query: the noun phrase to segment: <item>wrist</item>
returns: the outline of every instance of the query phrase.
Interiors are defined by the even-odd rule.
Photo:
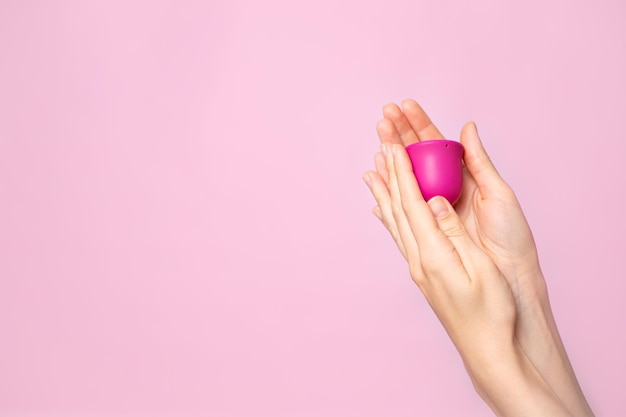
[[[516,336],[525,355],[532,363],[542,377],[573,415],[580,416],[593,416],[593,412],[588,404],[577,379],[561,338],[553,315],[548,297],[546,292],[546,296],[529,305],[525,312],[526,319],[517,323]]]
[[[548,296],[547,285],[535,250],[523,257],[499,262],[498,266],[510,285],[516,287],[516,302],[519,308],[519,313],[523,313],[525,309],[534,304],[539,303],[544,307],[548,302]]]
[[[552,363],[556,360],[561,363],[566,362],[569,367],[566,353],[552,312],[545,282],[542,272],[537,266],[533,276],[534,280],[541,283],[541,287],[535,291],[533,296],[528,298],[521,306],[519,314],[524,318],[517,321],[515,335],[526,357],[529,357],[537,369],[544,369],[547,364]]]
[[[508,346],[499,348],[497,353],[490,358],[466,361],[466,367],[477,392],[490,407],[497,416],[535,415],[566,416],[570,415],[567,409],[551,389],[522,351],[517,342],[513,340]]]

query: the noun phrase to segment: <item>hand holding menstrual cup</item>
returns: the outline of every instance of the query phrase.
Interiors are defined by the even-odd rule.
[[[448,140],[429,140],[415,143],[405,147],[411,160],[414,173],[423,196],[426,201],[437,195],[443,196],[452,204],[456,203],[461,194],[463,182],[463,166],[462,161],[464,153],[464,147],[459,142]]]

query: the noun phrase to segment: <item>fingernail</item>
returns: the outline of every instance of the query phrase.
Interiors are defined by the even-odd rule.
[[[443,197],[435,196],[428,201],[428,205],[429,205],[434,216],[439,219],[445,217],[448,213],[448,205],[443,201]]]
[[[372,181],[370,176],[369,173],[365,173],[362,178],[363,178],[364,182],[371,188],[372,184]]]
[[[387,147],[385,143],[381,143],[380,147],[383,154],[384,155],[386,156],[387,154]]]

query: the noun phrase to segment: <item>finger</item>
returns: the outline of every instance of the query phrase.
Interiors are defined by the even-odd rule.
[[[461,220],[452,206],[444,197],[436,196],[428,200],[428,204],[435,218],[439,228],[453,245],[471,281],[472,277],[480,277],[480,272],[484,275],[484,268],[492,263],[484,252],[479,249],[466,230]]]
[[[363,179],[370,189],[377,203],[378,210],[374,209],[374,214],[380,219],[391,235],[402,255],[407,259],[407,254],[404,246],[399,236],[398,228],[392,212],[389,191],[381,176],[377,172],[369,171],[364,174]]]
[[[404,148],[400,146],[394,145],[391,152],[394,156],[393,162],[388,168],[390,174],[390,193],[393,200],[394,194],[394,190],[399,202],[401,197],[403,211],[405,212],[412,227],[412,229],[420,245],[422,240],[425,242],[429,240],[431,235],[439,229],[429,208],[422,195],[413,172],[410,160]],[[391,186],[393,181],[395,188]]]
[[[372,212],[382,223],[383,219],[381,210],[379,206],[375,206],[372,211]]]
[[[388,185],[389,180],[389,176],[386,165],[385,159],[382,153],[381,152],[377,152],[374,157],[374,162],[376,170],[381,177],[384,181],[386,186],[387,185]]]
[[[390,147],[383,145],[386,159],[387,167],[389,174],[389,190],[391,211],[398,229],[398,234],[406,250],[408,259],[419,259],[419,250],[417,241],[406,216],[403,209],[401,197],[394,164],[394,157],[392,149],[397,147],[404,149],[403,145],[395,144]],[[420,274],[422,272],[417,271],[415,271]]]
[[[402,143],[405,147],[419,141],[419,139],[412,127],[407,118],[398,105],[394,104],[388,104],[383,107],[383,114],[385,118],[392,121],[395,126],[397,132],[399,133]]]
[[[376,129],[381,143],[393,143],[402,144],[401,138],[392,121],[388,119],[381,119],[377,124]]]
[[[404,148],[396,145],[394,149],[395,153],[394,163],[394,169],[388,168],[390,172],[390,181],[393,182],[392,178],[397,178],[398,190],[401,197],[402,205],[410,229],[413,233],[420,251],[421,266],[428,277],[435,276],[445,280],[465,273],[459,257],[453,244],[440,229],[428,204],[424,201],[413,173],[410,160]],[[394,190],[389,190],[392,197],[392,208],[394,203]]]
[[[469,122],[462,128],[460,140],[465,149],[464,160],[466,167],[476,183],[483,198],[488,198],[500,194],[503,189],[508,189],[508,187],[500,176],[485,150],[479,137],[476,126],[473,122]]]
[[[401,103],[403,112],[412,127],[413,131],[417,134],[419,140],[421,141],[439,139],[445,138],[432,122],[429,117],[421,107],[415,100],[407,99]]]

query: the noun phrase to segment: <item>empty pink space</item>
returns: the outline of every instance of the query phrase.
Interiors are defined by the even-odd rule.
[[[626,78],[626,4],[620,1],[335,1],[156,1],[5,1],[0,3],[0,416],[275,416],[492,416],[475,392],[455,349],[409,276],[407,266],[371,210],[375,202],[360,179],[378,148],[375,126],[383,104],[413,97],[425,107],[447,138],[456,140],[463,123],[474,119],[494,163],[518,194],[535,235],[560,331],[583,389],[598,416],[626,416],[623,394],[626,378],[625,294],[624,219]]]

